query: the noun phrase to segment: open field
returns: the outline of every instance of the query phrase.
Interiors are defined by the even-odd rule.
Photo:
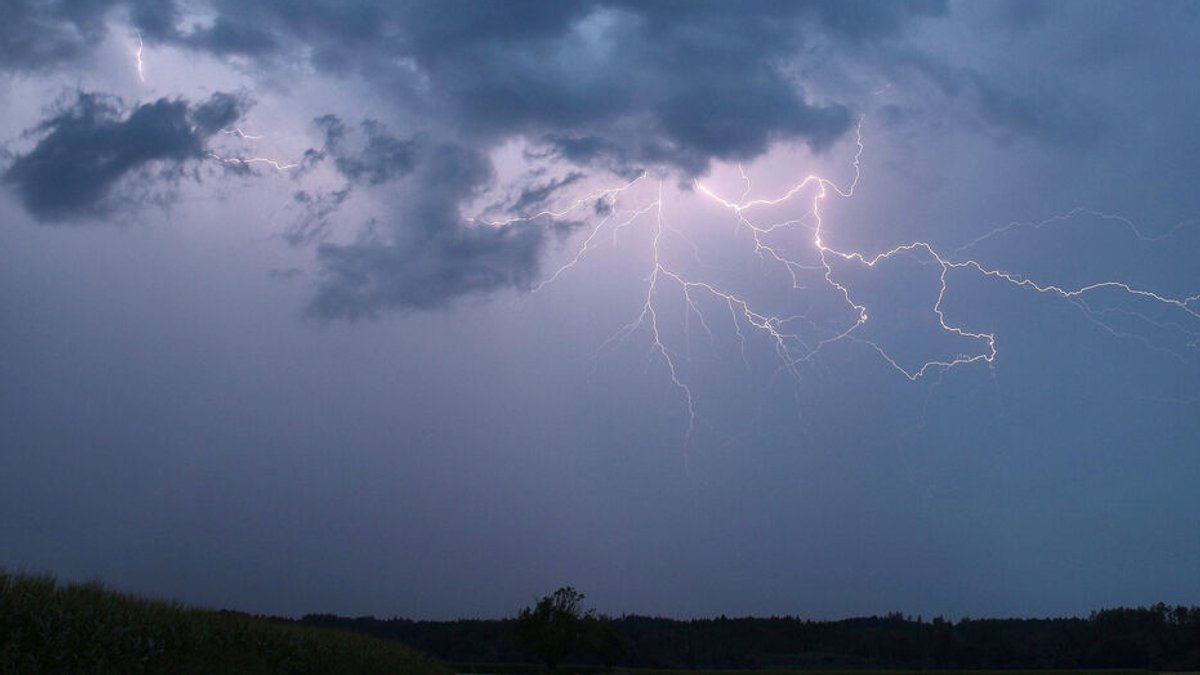
[[[615,668],[609,671],[599,665],[562,664],[553,672],[541,664],[458,660],[442,652],[446,665],[404,645],[423,644],[429,653],[439,653],[437,643],[449,649],[509,639],[506,626],[496,621],[417,622],[364,619],[336,621],[337,617],[314,617],[324,624],[250,616],[239,612],[202,610],[170,601],[144,599],[110,590],[97,583],[62,584],[49,577],[0,572],[0,675],[52,673],[92,674],[143,673],[274,675],[400,673],[419,675],[484,674],[498,675],[541,674],[708,675],[897,675],[932,671],[942,675],[1149,675],[1155,671],[1144,669],[1105,669],[919,670],[892,668],[866,669],[861,664],[842,669],[814,663],[814,668],[797,667],[799,653],[789,653],[790,664],[756,669],[725,669]],[[1116,610],[1068,623],[1075,628],[1126,616],[1140,618],[1162,615],[1160,610]],[[929,626],[899,619],[852,620],[850,629],[879,628],[881,621],[898,629]],[[618,621],[650,623],[668,628],[710,626],[713,622],[679,622],[626,617]],[[1054,622],[975,621],[963,626],[990,628],[1027,623],[1043,627]],[[730,627],[788,623],[785,619],[720,621]],[[412,629],[408,638],[387,631],[361,634],[384,627]],[[423,629],[427,634],[425,643],[418,639]],[[1117,630],[1111,633],[1119,638],[1127,633]],[[814,630],[826,624],[805,625]]]
[[[98,584],[60,584],[48,577],[9,574],[0,570],[0,674],[73,673],[96,675],[138,673],[271,675],[401,673],[420,675],[449,675],[450,671],[439,663],[398,643],[333,630],[280,623],[239,613],[196,609],[169,601],[147,600],[112,591]]]
[[[553,673],[557,675],[594,675],[608,673],[615,675],[910,675],[934,673],[938,675],[1150,675],[1154,671],[1133,669],[1057,670],[853,670],[717,669],[692,670],[688,669],[616,668],[608,670],[600,666],[584,666],[562,665],[552,671],[539,664],[510,664],[448,663],[448,667],[458,674],[497,675],[520,675]],[[1173,673],[1170,675],[1199,675],[1196,673]]]
[[[618,675],[914,675],[920,673],[935,673],[939,675],[1151,675],[1152,671],[1141,669],[1108,669],[1074,670],[1053,669],[1041,670],[806,670],[768,669],[749,670],[745,669],[685,669],[615,668],[608,670],[600,666],[588,665],[584,666],[562,665],[552,671],[538,664],[447,663],[448,667],[458,674],[519,675],[553,673],[557,675],[579,674],[593,675],[607,673]],[[1199,675],[1196,673],[1173,673],[1170,675]]]

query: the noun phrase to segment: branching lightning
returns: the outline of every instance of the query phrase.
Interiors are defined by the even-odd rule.
[[[1038,229],[1084,215],[1115,222],[1129,229],[1140,242],[1163,240],[1192,221],[1183,222],[1162,235],[1147,235],[1126,217],[1078,208],[1037,223],[1008,223],[945,254],[928,241],[911,241],[877,253],[836,248],[828,243],[822,207],[830,197],[853,198],[861,176],[861,159],[865,149],[859,122],[852,178],[846,187],[820,175],[808,175],[774,199],[748,199],[753,185],[742,167],[737,167],[745,188],[734,202],[697,181],[694,189],[730,213],[737,229],[751,235],[754,252],[765,264],[779,266],[789,274],[793,289],[809,288],[802,280],[815,276],[843,302],[852,318],[839,328],[827,329],[815,339],[789,327],[800,321],[816,329],[816,324],[803,316],[781,316],[762,309],[745,297],[703,279],[693,278],[668,263],[664,253],[667,233],[688,239],[666,219],[661,181],[654,200],[633,208],[622,208],[618,198],[646,177],[585,196],[561,210],[490,223],[499,226],[540,217],[563,218],[589,203],[603,200],[607,206],[569,260],[532,288],[537,292],[578,265],[583,257],[597,246],[602,231],[616,232],[651,214],[649,245],[652,258],[642,307],[636,316],[600,347],[602,351],[614,342],[626,340],[641,328],[649,333],[649,353],[664,365],[671,382],[680,393],[689,415],[685,444],[691,438],[698,422],[697,401],[674,351],[663,336],[660,297],[665,287],[674,287],[684,298],[685,321],[694,315],[711,338],[712,329],[699,300],[706,297],[728,308],[745,362],[746,328],[759,332],[773,344],[779,370],[800,377],[800,367],[829,345],[843,341],[865,345],[905,378],[914,382],[927,374],[975,364],[993,364],[999,354],[996,334],[969,328],[948,318],[943,308],[952,272],[967,272],[1035,293],[1054,296],[1073,304],[1094,324],[1117,338],[1137,338],[1105,321],[1108,315],[1125,314],[1153,325],[1178,330],[1191,339],[1187,346],[1195,350],[1200,344],[1200,331],[1175,322],[1159,322],[1132,311],[1118,308],[1096,309],[1087,303],[1087,296],[1105,290],[1181,313],[1187,322],[1200,318],[1200,294],[1177,298],[1119,280],[1102,280],[1075,287],[1042,282],[991,266],[962,254],[988,240],[1020,227]],[[914,255],[940,268],[938,291],[930,307],[941,332],[979,344],[973,352],[906,366],[881,345],[858,334],[871,317],[865,301],[858,299],[851,284],[839,278],[835,262],[855,263],[870,268],[902,254]],[[797,260],[767,236],[798,228],[808,234],[817,263]],[[752,218],[756,211],[804,200],[811,193],[799,217],[769,224],[758,224]]]
[[[287,162],[267,157],[255,156],[251,157],[231,156],[223,156],[209,150],[205,155],[221,163],[229,165],[247,167],[254,164],[265,164],[281,172],[299,167],[299,163]],[[239,127],[221,129],[220,133],[231,136],[236,136],[244,140],[261,140],[263,136],[250,134]]]

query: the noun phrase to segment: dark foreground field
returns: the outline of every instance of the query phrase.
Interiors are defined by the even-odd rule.
[[[435,661],[398,643],[334,630],[281,623],[238,613],[194,609],[172,602],[146,600],[110,591],[97,584],[60,584],[49,578],[0,573],[0,675],[74,674],[103,675],[113,674],[248,675],[366,674],[397,673],[420,675],[448,675],[451,671]]]
[[[1159,675],[1154,671],[1135,669],[1062,670],[812,670],[760,669],[747,670],[731,669],[689,669],[615,668],[608,670],[600,666],[576,666],[568,665],[552,670],[536,664],[484,664],[452,663],[448,666],[457,674],[520,675],[626,675],[910,675],[925,674],[946,675]],[[1200,675],[1200,673],[1172,673],[1172,675]]]
[[[613,649],[600,650],[585,640],[562,657],[561,664],[610,665],[640,672],[707,671],[834,672],[1008,672],[1195,672],[1200,670],[1200,607],[1155,605],[1151,607],[1103,609],[1086,617],[1038,619],[925,619],[895,614],[817,622],[794,617],[748,617],[681,620],[646,616],[596,617],[589,623],[604,624],[617,638]],[[539,661],[535,653],[522,649],[514,639],[517,626],[514,619],[489,620],[424,621],[308,615],[300,623],[327,628],[339,628],[406,644],[467,672],[508,673]]]
[[[678,620],[632,616],[588,619],[609,625],[621,648],[609,654],[607,671],[586,648],[570,652],[556,671],[535,663],[537,657],[515,646],[513,619],[438,622],[311,615],[300,620],[255,617],[236,612],[202,610],[167,601],[147,600],[111,591],[98,584],[60,584],[47,577],[0,573],[0,675],[79,674],[281,675],[394,673],[437,675],[456,673],[520,674],[625,673],[636,675],[823,675],[894,675],[935,670],[941,675],[1141,675],[1163,671],[1196,671],[1200,660],[1200,608],[1168,607],[1104,610],[1086,619],[921,621],[897,615],[816,623],[788,617],[696,620]]]

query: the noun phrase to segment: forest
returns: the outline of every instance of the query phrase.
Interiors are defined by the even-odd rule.
[[[1104,609],[1082,618],[1014,619],[929,619],[898,614],[818,622],[794,617],[679,619],[626,615],[618,617],[590,616],[590,620],[609,627],[619,640],[606,656],[582,641],[563,662],[643,668],[836,669],[1095,669],[1116,668],[1185,671],[1200,671],[1200,607],[1157,605],[1150,607]],[[402,619],[350,618],[323,614],[303,616],[300,623],[344,629],[404,643],[448,663],[534,663],[540,659],[514,640],[517,619],[436,621]]]

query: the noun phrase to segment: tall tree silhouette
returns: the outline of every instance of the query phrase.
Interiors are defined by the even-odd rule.
[[[513,628],[514,641],[518,646],[535,654],[544,661],[549,668],[553,669],[565,658],[585,645],[587,625],[592,616],[592,610],[583,610],[582,603],[585,596],[571,587],[561,587],[552,594],[541,598],[535,605],[521,609]]]

